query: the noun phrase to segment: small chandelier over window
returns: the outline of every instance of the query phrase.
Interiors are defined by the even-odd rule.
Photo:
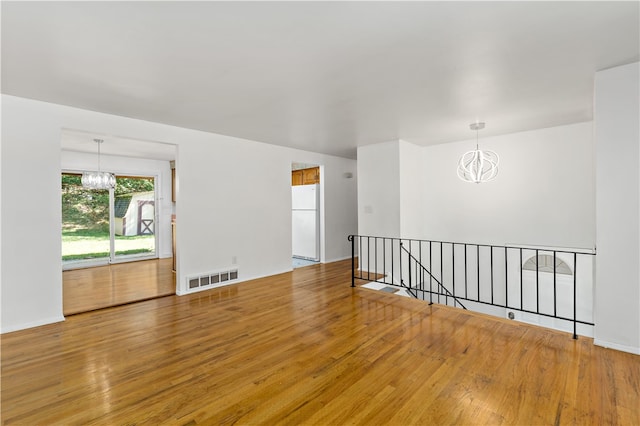
[[[116,183],[116,179],[113,173],[106,172],[102,172],[100,166],[100,146],[104,141],[101,139],[94,139],[98,147],[98,171],[84,172],[81,179],[82,185],[85,188],[89,189],[102,190],[114,188]]]
[[[499,157],[494,151],[483,151],[478,149],[478,132],[485,127],[485,122],[476,122],[470,124],[470,128],[476,131],[476,150],[466,152],[460,159],[458,163],[457,173],[459,178],[465,182],[476,183],[481,183],[493,180],[498,175],[498,169]]]

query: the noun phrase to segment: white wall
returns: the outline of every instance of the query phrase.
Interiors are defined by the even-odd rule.
[[[410,237],[424,234],[424,224],[422,207],[423,205],[423,181],[421,177],[423,173],[422,147],[403,141],[399,141],[399,168],[400,180],[399,184],[400,204],[400,223],[401,235]]]
[[[348,235],[356,233],[358,229],[357,202],[357,172],[356,161],[337,157],[331,157],[331,161],[326,161],[326,156],[308,153],[304,156],[300,155],[300,158],[316,158],[321,163],[321,198],[325,201],[322,207],[324,218],[324,226],[321,230],[321,240],[325,241],[324,247],[321,246],[321,259],[325,262],[329,262],[344,259],[351,257],[351,246],[347,239]],[[328,234],[333,236],[330,238],[324,238]]]
[[[302,151],[219,135],[3,95],[2,100],[2,145],[1,149],[2,221],[1,319],[3,332],[62,320],[61,238],[60,233],[61,213],[60,186],[61,159],[60,140],[62,128],[177,144],[177,205],[178,293],[186,293],[186,277],[228,267],[236,256],[240,281],[291,270],[291,162],[300,160],[322,165],[324,170],[325,258],[330,260],[350,257],[350,246],[346,237],[357,230],[356,179],[344,179],[344,172],[356,173],[356,161]],[[21,186],[15,185],[13,176],[21,176]],[[49,214],[41,215],[43,205]]]
[[[639,64],[635,63],[595,73],[595,86],[596,191],[597,241],[595,311],[596,326],[595,333],[595,343],[601,345],[640,354],[640,132],[639,83],[640,79]]]
[[[399,140],[383,143],[359,147],[357,152],[358,192],[358,234],[367,235],[391,237],[400,237],[400,231],[400,183]]]
[[[359,229],[361,234],[501,245],[533,245],[593,249],[595,242],[595,198],[592,123],[587,122],[481,139],[479,147],[496,151],[501,157],[499,175],[494,181],[483,184],[471,184],[461,181],[456,174],[457,162],[462,154],[475,146],[475,140],[422,147],[399,141],[366,146],[358,149],[358,177]]]
[[[158,189],[158,205],[156,206],[159,222],[155,228],[158,239],[158,254],[160,258],[172,257],[171,232],[171,216],[172,212],[171,191],[171,171],[169,161],[165,161],[106,155],[101,155],[101,168],[120,175],[138,175],[157,176],[156,185]],[[61,155],[61,170],[66,171],[83,171],[96,169],[96,155],[62,150]]]
[[[7,100],[3,94],[2,100],[1,159],[2,163],[0,180],[2,204],[1,279],[1,303],[0,324],[3,332],[45,324],[62,320],[61,246],[60,131],[56,117],[44,116],[37,124],[33,122],[33,116],[11,106],[12,100]]]
[[[475,140],[424,147],[423,153],[423,207],[424,233],[421,238],[460,242],[524,245],[536,245],[560,247],[593,248],[595,241],[595,203],[592,122],[576,124],[479,139],[480,149],[494,150],[500,157],[499,174],[495,180],[480,185],[462,182],[456,175],[457,162],[463,153],[475,147]]]

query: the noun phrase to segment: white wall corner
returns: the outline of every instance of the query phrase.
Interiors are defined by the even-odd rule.
[[[595,120],[596,180],[596,222],[597,236],[596,277],[594,308],[596,344],[637,354],[640,347],[640,140],[640,68],[638,62],[595,73]]]
[[[616,350],[634,354],[640,355],[640,347],[629,346],[613,342],[610,342],[596,338],[594,340],[594,344],[602,347]]]
[[[24,323],[15,324],[11,324],[8,326],[2,326],[1,331],[2,334],[32,328],[41,326],[65,321],[64,316],[58,316],[54,317],[44,318],[38,320]]]

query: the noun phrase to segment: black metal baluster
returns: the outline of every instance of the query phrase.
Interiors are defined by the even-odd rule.
[[[412,286],[412,274],[411,261],[412,259],[410,250],[409,250],[408,255],[408,268],[409,282],[408,287],[411,288]],[[409,241],[409,249],[411,248],[411,241]]]
[[[557,309],[556,304],[557,306],[556,285],[556,251],[553,251],[553,293],[554,291],[553,297],[554,313],[554,317],[557,316]]]
[[[573,338],[577,340],[577,305],[576,297],[577,289],[577,255],[574,251],[574,267],[573,272],[574,276],[573,283]]]
[[[442,285],[444,285],[443,270],[443,244],[444,243],[440,242],[440,280]],[[439,287],[438,290],[438,304],[440,304],[441,303],[440,298],[441,289]]]
[[[490,284],[491,286],[491,303],[493,306],[494,302],[494,276],[493,255],[493,246],[490,246],[490,260],[491,280]]]
[[[509,307],[508,298],[508,250],[506,246],[505,246],[504,250],[505,254],[505,307]]]
[[[540,250],[536,249],[536,279],[536,313],[539,313],[539,278],[540,262],[539,251]]]
[[[481,246],[477,245],[476,248],[477,246],[477,300],[480,301],[480,259],[479,254],[480,252],[479,247]]]
[[[433,304],[432,283],[433,278],[432,275],[433,270],[432,267],[432,243],[433,242],[429,241],[429,265],[430,291],[430,304]]]
[[[390,246],[391,248],[391,284],[394,284],[395,275],[394,266],[394,260],[395,262],[394,255],[394,238],[391,238]]]
[[[367,280],[371,281],[370,280],[370,238],[372,237],[367,237]]]
[[[398,266],[400,269],[400,285],[403,285],[404,283],[402,280],[402,239],[399,239],[400,244],[398,247],[398,258],[399,256],[398,262]]]
[[[349,235],[349,239],[351,243],[351,287],[355,287],[355,244],[354,240],[353,235]]]
[[[374,280],[377,281],[378,281],[378,261],[377,263],[378,257],[378,248],[377,250],[378,244],[378,237],[374,237],[374,253],[375,257],[374,268],[375,272],[374,273],[375,277]]]
[[[464,244],[464,285],[465,289],[464,290],[465,298],[468,298],[468,293],[467,274],[467,244]]]
[[[452,293],[455,297],[456,294],[455,287],[455,243],[452,243],[452,291],[453,289]]]
[[[359,258],[358,264],[359,274],[359,279],[363,279],[363,261],[362,257],[363,253],[362,246],[362,236],[359,236],[359,246],[358,250]]]
[[[520,271],[520,308],[522,311],[523,307],[523,277],[522,248],[519,249]]]
[[[423,299],[421,300],[424,300],[424,268],[420,269],[419,287],[422,295],[423,295]],[[419,262],[422,267],[422,241],[420,240],[418,241],[419,247]]]
[[[409,247],[408,254],[409,258],[408,256],[408,266],[409,274],[411,274],[411,268],[412,250],[412,241],[410,240],[408,240]],[[411,275],[409,277],[409,287],[412,287],[412,284]]]
[[[384,276],[382,281],[386,283],[386,238],[383,238],[383,274]]]
[[[419,261],[414,259],[415,261],[415,269],[416,287],[416,294],[422,294],[422,299],[420,300],[424,300],[424,296],[421,292],[420,285],[419,279],[420,281],[420,271],[419,267],[420,263]],[[420,296],[417,297],[420,299]]]

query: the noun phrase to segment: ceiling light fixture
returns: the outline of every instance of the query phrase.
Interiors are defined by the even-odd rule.
[[[485,122],[476,122],[470,124],[470,128],[476,131],[476,150],[466,152],[460,159],[458,163],[457,173],[459,178],[465,182],[474,183],[481,183],[493,180],[498,175],[498,169],[499,157],[494,151],[481,151],[478,147],[478,132],[485,127]]]
[[[115,187],[116,181],[114,174],[107,172],[102,172],[100,166],[100,146],[104,141],[101,139],[94,139],[98,147],[98,171],[84,172],[81,179],[82,185],[84,188],[98,190],[103,190],[113,188]]]

